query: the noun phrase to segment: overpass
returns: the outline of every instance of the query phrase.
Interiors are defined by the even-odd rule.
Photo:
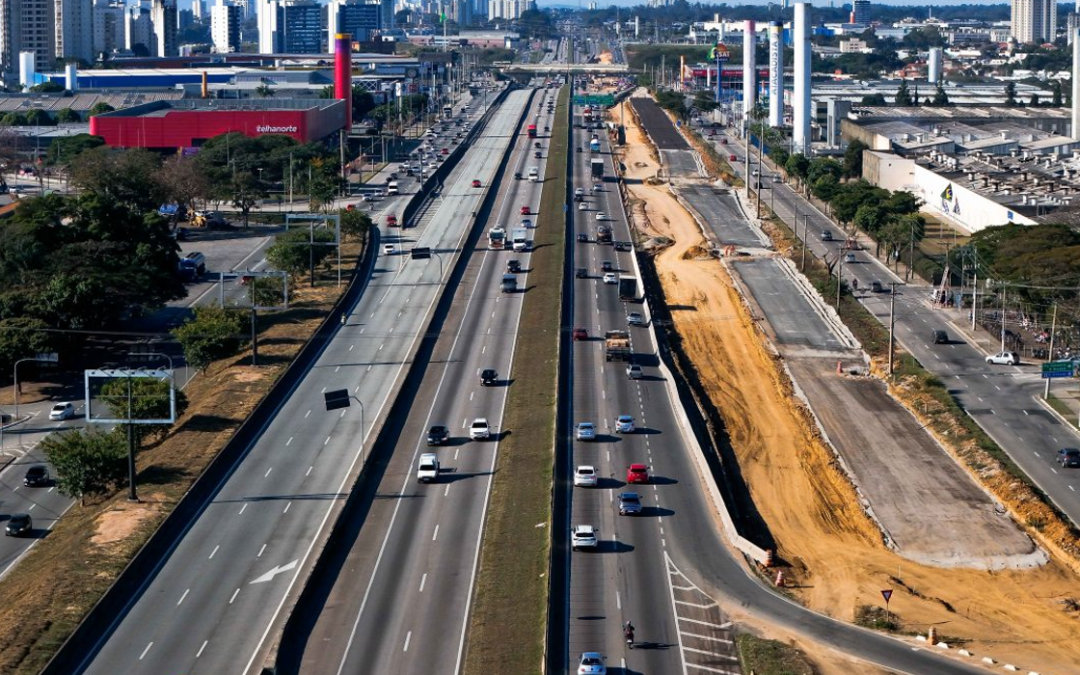
[[[624,64],[603,64],[599,63],[589,64],[569,64],[553,62],[554,63],[530,64],[515,64],[501,67],[502,71],[508,75],[517,74],[526,74],[535,75],[540,74],[549,75],[565,73],[580,74],[619,75],[631,72],[628,66]]]

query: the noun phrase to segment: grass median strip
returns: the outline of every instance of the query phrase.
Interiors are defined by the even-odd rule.
[[[551,547],[551,500],[554,464],[555,422],[559,348],[559,317],[564,264],[566,172],[568,147],[566,120],[569,93],[565,87],[559,93],[531,259],[528,290],[525,294],[511,376],[514,383],[507,398],[503,427],[509,433],[501,442],[484,533],[465,660],[465,674],[474,675],[496,671],[519,673],[540,672],[544,655],[548,599],[548,572]]]

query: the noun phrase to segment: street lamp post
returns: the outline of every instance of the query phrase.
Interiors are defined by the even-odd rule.
[[[47,362],[55,363],[58,359],[56,353],[47,355],[23,358],[15,362],[13,369],[14,403],[14,417],[16,421],[19,416],[19,385],[17,371],[19,364],[26,361]]]

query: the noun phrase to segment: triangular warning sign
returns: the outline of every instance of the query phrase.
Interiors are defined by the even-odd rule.
[[[894,591],[890,589],[885,590],[881,590],[881,593],[887,604],[889,602]]]

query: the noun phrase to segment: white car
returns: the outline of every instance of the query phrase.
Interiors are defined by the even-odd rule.
[[[574,485],[580,487],[596,487],[598,478],[594,466],[582,465],[577,467],[574,476]]]
[[[396,253],[396,246],[393,244],[384,244],[382,251],[384,255],[392,255]]]
[[[470,438],[473,440],[486,440],[490,438],[490,428],[486,418],[476,418],[472,423],[469,430]]]
[[[644,316],[639,312],[631,312],[626,315],[628,325],[635,326],[645,326],[645,321]]]
[[[615,429],[616,433],[633,433],[634,429],[634,417],[627,415],[620,415],[615,422]]]
[[[591,188],[591,191],[595,192],[597,191],[601,191],[603,186],[599,183],[594,183]]]
[[[616,274],[612,272],[604,273],[603,279],[603,283],[611,285],[618,283],[618,279]]]
[[[599,212],[595,215],[595,219],[598,221],[602,221],[606,219],[606,214],[603,212]]]
[[[631,364],[626,367],[626,374],[628,378],[634,380],[642,378],[643,374],[642,370],[640,366],[636,364]]]
[[[49,414],[49,419],[52,421],[62,421],[73,417],[75,413],[75,405],[69,402],[55,404]]]
[[[596,529],[591,525],[578,525],[573,528],[572,535],[572,550],[576,551],[583,549],[596,549],[598,545]]]
[[[988,356],[985,359],[986,363],[997,365],[1018,365],[1020,361],[1019,357],[1016,353],[1008,351]]]
[[[585,202],[580,202],[578,207],[579,211],[586,211],[588,208],[588,204]]]
[[[584,194],[584,189],[579,187],[575,189],[575,196],[583,196]]]
[[[850,252],[845,254],[844,259],[844,263],[856,263],[856,255]]]
[[[582,422],[577,425],[576,432],[576,439],[579,441],[591,441],[596,439],[596,433],[594,424],[590,422]]]
[[[577,675],[607,675],[606,665],[602,654],[595,652],[585,652],[580,655],[577,671]]]

